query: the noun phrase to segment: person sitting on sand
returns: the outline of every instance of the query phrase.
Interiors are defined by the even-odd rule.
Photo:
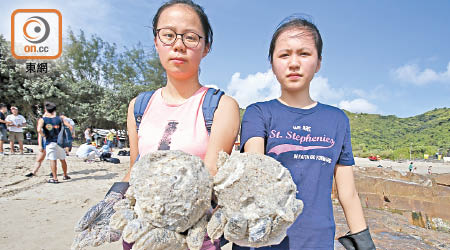
[[[7,121],[6,122],[6,117],[5,115],[7,111],[7,107],[5,104],[1,103],[0,104],[0,155],[4,155],[3,147],[3,143],[7,141],[7,125],[9,125],[12,123]]]
[[[101,153],[112,153],[112,149],[107,145],[103,145],[101,149],[100,150]]]
[[[93,142],[90,144],[86,143],[81,145],[78,149],[76,153],[77,156],[82,159],[86,162],[92,162],[96,159],[95,158],[100,156],[100,154],[99,150],[97,150],[95,142]]]

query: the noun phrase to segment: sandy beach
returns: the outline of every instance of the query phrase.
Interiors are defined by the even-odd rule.
[[[355,157],[355,165],[362,167],[376,167],[380,165],[384,168],[392,168],[392,170],[398,171],[404,173],[408,172],[408,169],[410,162],[413,162],[413,166],[417,168],[413,173],[425,175],[426,173],[427,175],[428,167],[432,165],[432,174],[437,174],[450,173],[450,163],[437,162],[431,161],[417,161],[411,160],[413,161],[406,160],[399,162],[388,160],[371,161],[367,158],[361,158]]]
[[[129,157],[117,156],[117,149],[113,156],[120,159],[121,164],[114,164],[103,162],[86,163],[74,156],[77,148],[74,148],[67,159],[68,165],[68,173],[73,179],[66,181],[62,181],[62,171],[58,162],[58,169],[60,184],[50,184],[46,182],[49,178],[50,168],[48,160],[44,162],[37,176],[29,178],[24,176],[33,170],[36,154],[0,156],[0,212],[0,220],[3,224],[0,228],[0,245],[4,249],[14,250],[31,249],[47,250],[54,249],[69,249],[75,234],[73,228],[78,219],[83,216],[87,209],[102,199],[109,188],[116,181],[120,181],[127,171],[129,164]],[[384,167],[391,166],[393,169],[406,172],[410,162],[396,163],[388,161],[372,162],[368,160],[359,158],[355,160],[359,166],[375,167],[380,164]],[[433,173],[450,173],[450,164],[433,164]],[[121,242],[116,242],[92,249],[121,249]],[[425,174],[429,163],[415,163],[418,172]],[[36,153],[37,146],[26,146],[32,148]],[[344,231],[344,229],[338,229],[337,232]]]
[[[12,155],[0,157],[0,172],[1,176],[0,183],[1,191],[0,205],[2,226],[0,230],[0,245],[8,249],[69,249],[73,238],[75,234],[73,228],[78,219],[92,206],[101,200],[112,184],[116,181],[120,181],[128,169],[129,157],[119,157],[122,163],[116,164],[102,162],[86,163],[75,156],[76,148],[74,148],[67,159],[69,176],[73,179],[66,181],[62,181],[62,170],[58,162],[58,176],[61,183],[57,184],[51,184],[47,183],[51,169],[48,161],[44,161],[42,166],[37,176],[29,178],[24,176],[34,169],[35,153],[22,155]],[[120,243],[112,243],[93,249],[120,249]],[[32,147],[36,152],[37,147]]]

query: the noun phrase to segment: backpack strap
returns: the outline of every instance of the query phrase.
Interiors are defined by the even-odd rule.
[[[214,116],[214,113],[218,106],[220,99],[225,93],[219,89],[209,88],[206,93],[203,101],[202,108],[203,113],[205,122],[205,127],[210,135]],[[134,113],[137,130],[138,130],[144,113],[148,103],[155,91],[144,92],[140,93],[136,99],[134,106]]]
[[[141,124],[142,117],[148,104],[148,103],[155,91],[153,90],[154,91],[149,91],[140,93],[136,99],[135,101],[134,108],[134,114],[136,125],[137,131],[139,130],[140,122]]]
[[[204,116],[205,124],[205,125],[209,135],[210,134],[214,116],[215,110],[217,109],[220,99],[224,93],[224,92],[219,89],[209,88],[206,93],[202,106],[203,116]]]

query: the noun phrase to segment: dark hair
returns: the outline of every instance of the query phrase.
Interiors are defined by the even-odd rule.
[[[268,57],[271,64],[273,61],[273,53],[275,48],[276,42],[279,36],[283,31],[294,28],[304,29],[310,32],[314,39],[316,48],[318,53],[318,57],[321,61],[322,57],[322,50],[323,44],[321,36],[319,31],[315,25],[310,21],[306,19],[304,14],[294,14],[284,19],[277,27],[272,37],[269,50],[269,55]]]
[[[213,31],[208,18],[203,8],[199,5],[190,0],[170,0],[162,5],[157,11],[153,19],[152,24],[153,35],[156,37],[157,33],[157,31],[156,31],[159,18],[162,12],[167,8],[177,4],[184,4],[192,8],[197,14],[201,22],[203,30],[205,34],[205,44],[208,46],[210,51],[212,46],[213,40]]]
[[[7,107],[7,105],[3,103],[0,103],[0,109],[6,107]]]
[[[50,113],[54,113],[52,112],[56,111],[56,104],[55,104],[52,102],[46,101],[44,104],[45,110]]]

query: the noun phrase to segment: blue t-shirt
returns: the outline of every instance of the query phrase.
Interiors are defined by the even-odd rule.
[[[350,136],[349,120],[343,111],[335,107],[319,103],[315,107],[308,109],[301,109],[287,106],[276,100],[252,104],[247,108],[242,121],[241,138],[241,150],[242,152],[246,142],[253,137],[262,137],[265,141],[265,154],[281,162],[290,172],[298,190],[297,198],[302,200],[304,204],[304,209],[292,226],[288,229],[287,236],[280,245],[260,248],[265,249],[295,250],[300,249],[334,249],[335,225],[331,198],[332,184],[336,164],[347,165],[354,165]],[[247,248],[233,247],[233,249],[249,249]]]
[[[43,117],[44,123],[43,130],[45,137],[45,144],[44,148],[52,142],[57,142],[58,135],[61,129],[61,127],[63,123],[60,117],[58,116],[51,118],[47,117]]]

